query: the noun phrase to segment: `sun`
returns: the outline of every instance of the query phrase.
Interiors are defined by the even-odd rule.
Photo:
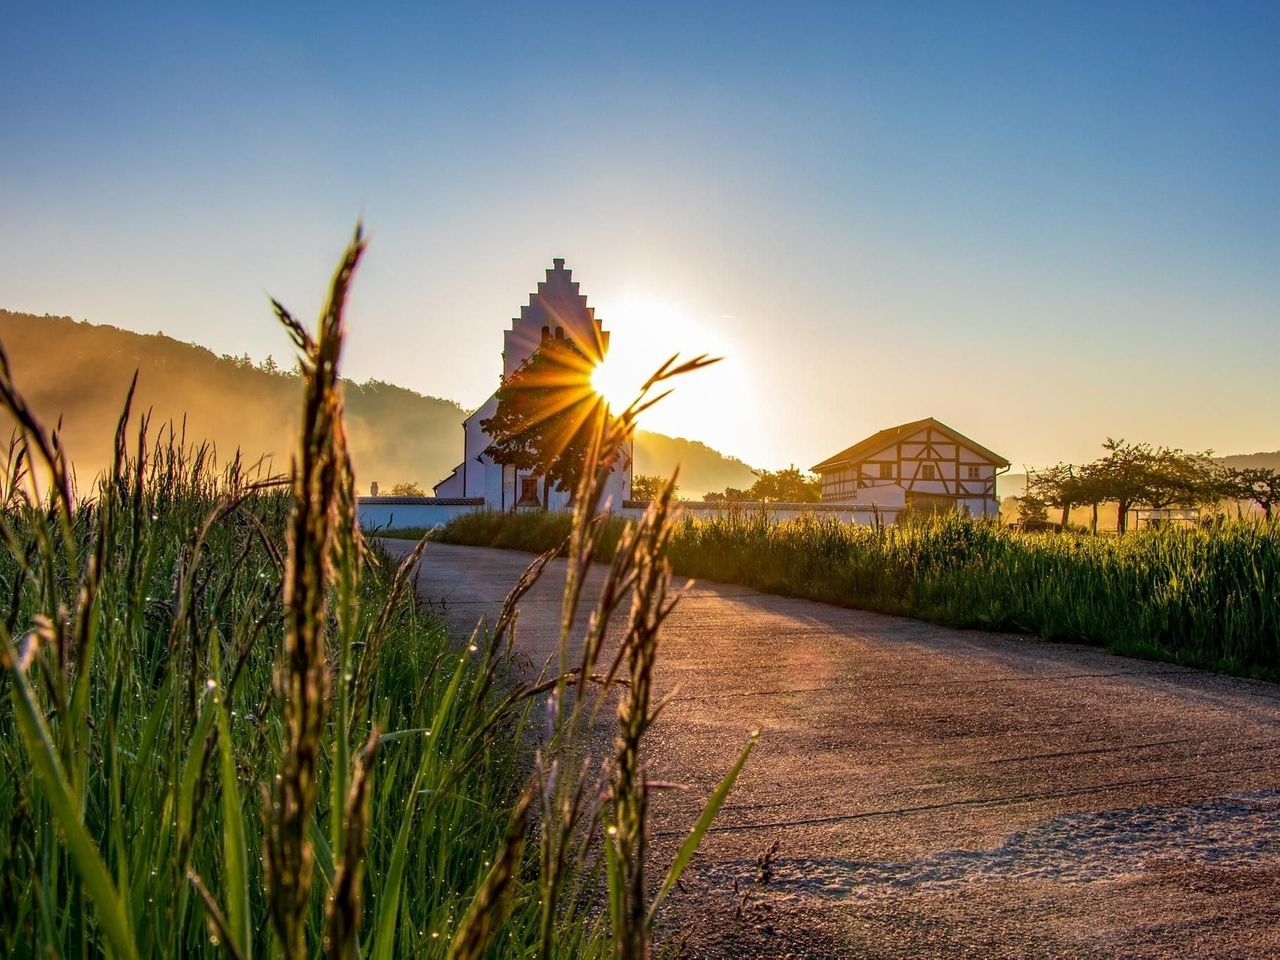
[[[591,387],[604,399],[615,414],[624,410],[636,399],[641,387],[663,364],[677,355],[686,360],[701,355],[735,358],[742,352],[725,327],[692,308],[658,294],[634,290],[614,299],[600,299],[596,309],[610,335],[606,358],[591,371]],[[743,378],[743,365],[732,361],[659,385],[649,399],[671,390],[672,394],[641,414],[643,428],[677,436],[714,438],[752,406],[754,392]]]
[[[636,398],[638,392],[643,383],[627,365],[617,361],[612,361],[607,357],[593,368],[591,376],[591,386],[605,401],[613,412],[620,412],[626,409]]]

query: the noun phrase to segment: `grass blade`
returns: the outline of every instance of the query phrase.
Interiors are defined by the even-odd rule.
[[[115,955],[123,960],[135,960],[138,955],[127,912],[113,883],[108,869],[80,817],[80,813],[42,716],[37,708],[25,675],[18,667],[10,640],[5,636],[2,650],[4,665],[9,671],[12,681],[11,697],[22,738],[34,773],[58,822],[66,848],[70,854],[95,909],[95,914],[105,933]]]

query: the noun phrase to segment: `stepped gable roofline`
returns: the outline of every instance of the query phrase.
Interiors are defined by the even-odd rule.
[[[507,373],[534,350],[543,338],[544,328],[553,337],[559,329],[566,338],[574,340],[591,362],[598,362],[607,352],[610,336],[603,330],[602,322],[596,315],[562,257],[556,257],[544,280],[540,281],[517,317],[513,319],[504,339],[504,355],[508,359]]]
[[[810,470],[817,473],[836,468],[846,463],[862,461],[922,429],[930,427],[944,432],[954,441],[962,444],[999,467],[1009,467],[1009,461],[933,417],[928,417],[881,430],[837,454],[813,466]]]

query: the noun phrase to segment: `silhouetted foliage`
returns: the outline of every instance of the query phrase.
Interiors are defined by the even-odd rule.
[[[1273,469],[1250,467],[1240,469],[1228,467],[1224,470],[1222,478],[1224,496],[1230,499],[1255,503],[1261,508],[1266,519],[1272,519],[1275,508],[1280,505],[1280,473]]]
[[[395,484],[391,489],[390,495],[395,496],[407,497],[414,496],[427,496],[427,493],[423,487],[416,482],[403,482]]]
[[[546,477],[552,489],[562,492],[573,491],[581,475],[590,444],[601,419],[608,416],[606,405],[590,385],[591,364],[569,339],[546,340],[503,384],[497,392],[498,405],[494,415],[481,421],[481,428],[494,439],[485,452],[496,462]]]
[[[668,481],[667,478],[658,475],[643,474],[633,476],[631,490],[631,499],[639,501],[650,501],[656,498],[664,488]],[[673,498],[678,493],[678,486],[674,486],[672,492]]]
[[[793,465],[785,469],[777,471],[758,471],[756,481],[748,492],[750,500],[785,502],[818,502],[821,498],[820,480],[815,476],[801,471]]]
[[[1027,497],[1062,510],[1062,525],[1066,525],[1071,507],[1075,505],[1091,505],[1094,509],[1093,525],[1096,530],[1097,506],[1102,503],[1115,503],[1117,512],[1117,531],[1125,532],[1129,511],[1139,506],[1163,509],[1175,506],[1193,507],[1217,502],[1225,496],[1222,468],[1211,459],[1211,452],[1191,453],[1178,449],[1108,438],[1103,445],[1106,455],[1083,466],[1061,464],[1027,475]]]
[[[793,465],[785,469],[776,471],[755,471],[756,478],[751,487],[745,490],[728,486],[723,492],[708,493],[704,499],[710,502],[731,502],[758,501],[800,503],[820,502],[821,498],[820,480],[815,476],[802,471]]]

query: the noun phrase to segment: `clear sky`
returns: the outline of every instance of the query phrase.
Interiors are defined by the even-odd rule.
[[[1229,453],[1280,449],[1280,3],[769,4],[484,5],[203,4],[8,4],[0,29],[0,306],[168,334],[235,354],[288,356],[286,339],[269,318],[267,291],[310,315],[354,219],[363,216],[373,239],[354,302],[347,370],[476,406],[495,388],[503,330],[555,256],[564,256],[614,335],[615,357],[638,369],[671,350],[723,352],[728,359],[653,412],[652,428],[703,440],[759,466],[810,465],[883,426],[932,414],[1020,464],[1091,458],[1107,434]]]

